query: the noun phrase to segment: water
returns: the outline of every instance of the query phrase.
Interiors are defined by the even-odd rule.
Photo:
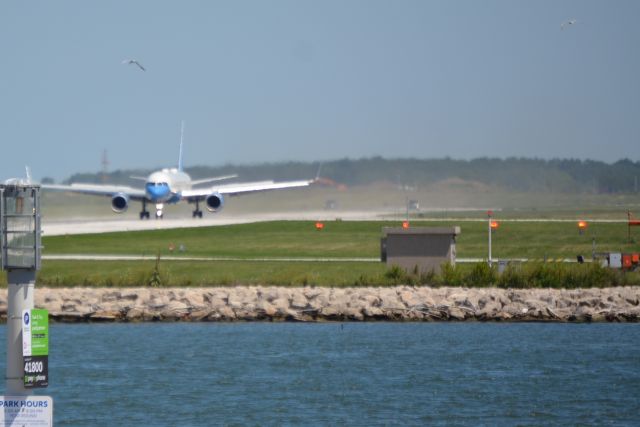
[[[55,426],[337,425],[640,425],[640,324],[362,323],[334,323],[312,324],[286,323],[187,323],[155,324],[107,324],[51,325],[50,387],[37,393],[53,396]],[[4,373],[6,353],[2,350],[0,367]],[[5,343],[5,325],[0,328],[0,339]]]

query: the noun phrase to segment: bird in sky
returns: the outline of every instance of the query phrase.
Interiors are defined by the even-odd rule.
[[[577,23],[577,20],[575,19],[569,19],[561,24],[561,30],[564,30],[564,28]]]
[[[142,71],[146,71],[146,70],[137,60],[133,59],[126,59],[122,61],[122,64],[135,65],[141,69]]]

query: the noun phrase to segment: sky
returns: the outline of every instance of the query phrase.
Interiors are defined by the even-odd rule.
[[[624,158],[640,161],[640,2],[635,0],[482,0],[254,0],[220,1],[112,0],[92,3],[85,0],[2,0],[0,6],[0,179],[24,176],[24,165],[30,165],[34,178],[51,177],[58,181],[78,172],[99,172],[105,150],[110,169],[148,169],[177,165],[181,123],[184,119],[184,166],[213,166],[288,161],[314,161],[381,156],[387,158],[437,158],[518,157],[591,159],[612,162]],[[121,61],[136,58],[147,71]],[[577,20],[561,29],[562,22]]]

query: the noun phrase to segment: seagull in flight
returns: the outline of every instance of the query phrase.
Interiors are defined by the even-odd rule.
[[[126,59],[122,61],[122,64],[135,65],[141,69],[142,71],[146,71],[146,70],[137,60],[133,59]]]
[[[577,20],[575,19],[569,19],[561,24],[561,30],[564,30],[564,28],[577,23]]]

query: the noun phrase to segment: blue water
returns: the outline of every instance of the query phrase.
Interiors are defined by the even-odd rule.
[[[337,425],[640,425],[640,324],[367,323],[334,323],[312,324],[286,323],[183,323],[161,324],[132,324],[52,325],[50,332],[50,387],[38,392],[54,398],[54,425],[64,426]],[[4,373],[6,353],[2,350],[0,367]],[[5,325],[0,328],[0,339],[5,343]]]

